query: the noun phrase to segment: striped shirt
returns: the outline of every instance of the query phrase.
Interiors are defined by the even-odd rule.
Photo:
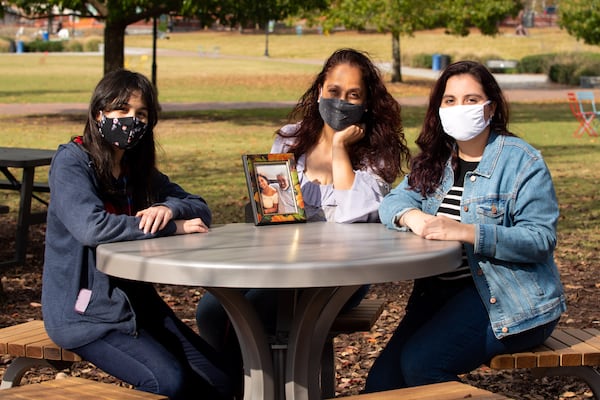
[[[461,222],[460,209],[464,186],[464,180],[466,173],[474,170],[477,166],[479,162],[470,162],[459,159],[458,169],[455,173],[455,180],[451,189],[441,203],[436,215],[440,216],[444,216],[457,221]],[[455,280],[469,278],[471,277],[465,250],[463,246],[462,255],[462,264],[454,271],[439,275],[437,279],[448,280]]]

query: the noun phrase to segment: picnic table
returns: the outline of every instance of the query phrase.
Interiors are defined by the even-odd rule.
[[[0,189],[18,191],[20,196],[17,220],[15,255],[13,259],[0,262],[0,267],[24,263],[28,237],[29,227],[35,224],[44,223],[46,219],[46,211],[32,212],[31,206],[33,198],[46,206],[49,202],[35,193],[42,192],[50,192],[47,183],[40,183],[35,181],[35,168],[50,165],[53,156],[56,151],[52,150],[29,148],[0,147],[0,171],[6,179],[0,181]],[[20,179],[14,175],[11,169],[22,169],[22,174]]]
[[[244,362],[245,380],[244,399],[311,400],[322,398],[320,376],[321,355],[331,327],[343,305],[361,285],[412,279],[448,272],[460,264],[461,247],[459,242],[425,240],[411,233],[391,230],[380,224],[340,224],[332,222],[312,222],[314,223],[259,226],[249,223],[238,223],[215,226],[207,233],[175,236],[99,245],[97,249],[97,268],[108,275],[141,281],[169,284],[202,286],[218,298],[228,313],[238,337]],[[243,294],[242,288],[262,288],[275,290],[279,295],[276,333],[271,341],[255,310]]]

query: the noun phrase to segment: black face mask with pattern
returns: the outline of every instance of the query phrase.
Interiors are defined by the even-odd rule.
[[[363,105],[350,103],[340,99],[334,98],[323,98],[321,97],[319,101],[319,112],[325,123],[336,131],[340,131],[350,126],[360,122],[365,111]]]
[[[110,118],[102,114],[101,120],[98,123],[99,134],[109,143],[121,149],[129,149],[137,145],[147,131],[147,124],[135,117]]]

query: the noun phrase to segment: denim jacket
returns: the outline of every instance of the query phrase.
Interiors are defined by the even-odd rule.
[[[461,222],[476,225],[475,245],[464,244],[474,282],[488,312],[494,334],[498,338],[522,332],[557,319],[567,309],[564,292],[553,256],[556,243],[556,227],[559,214],[558,205],[550,173],[539,152],[521,139],[491,133],[478,168],[466,174],[461,205]],[[381,221],[389,228],[403,230],[395,224],[395,219],[411,209],[419,209],[431,215],[435,215],[445,195],[452,187],[454,180],[450,159],[446,165],[441,183],[434,193],[423,198],[421,194],[407,188],[408,183],[406,178],[384,198],[379,210]]]

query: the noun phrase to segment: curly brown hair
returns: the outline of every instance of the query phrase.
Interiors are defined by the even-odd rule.
[[[365,136],[349,149],[350,158],[354,169],[360,169],[371,168],[388,183],[392,183],[398,176],[404,172],[403,167],[407,167],[410,156],[403,132],[400,106],[388,91],[377,68],[370,59],[367,53],[352,49],[339,49],[330,56],[310,87],[303,95],[289,115],[290,122],[300,121],[299,128],[292,136],[296,138],[296,142],[290,150],[297,158],[306,153],[317,144],[324,124],[318,105],[319,94],[328,74],[332,69],[341,64],[348,64],[360,69],[366,92],[365,106],[367,110],[363,116],[363,122],[365,126]],[[278,131],[279,135],[289,138],[289,134]]]

